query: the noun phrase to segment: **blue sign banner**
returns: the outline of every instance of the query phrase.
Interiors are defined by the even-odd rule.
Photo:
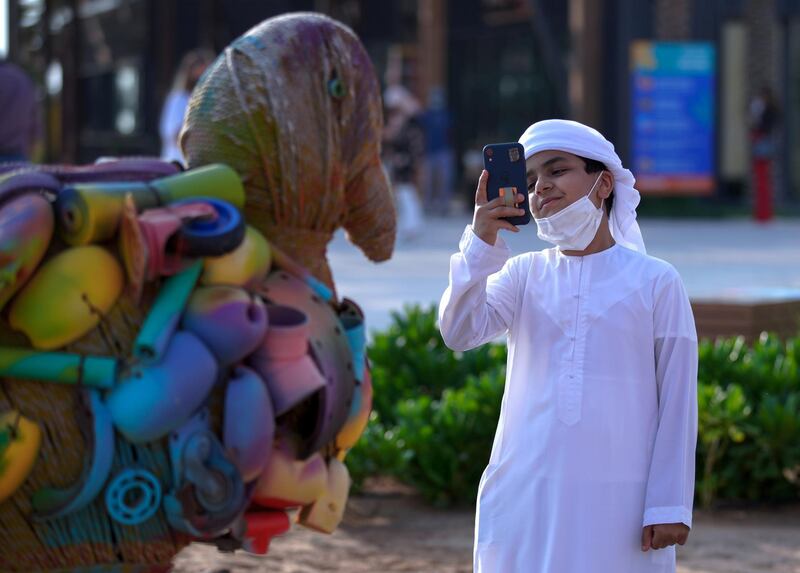
[[[632,74],[632,169],[637,179],[637,188],[642,192],[677,194],[708,194],[714,190],[714,160],[715,50],[713,45],[706,43],[682,43],[637,41],[632,45],[631,54]]]

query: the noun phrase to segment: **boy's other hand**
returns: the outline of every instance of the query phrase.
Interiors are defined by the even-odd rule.
[[[519,230],[516,226],[502,219],[504,217],[520,216],[525,213],[524,209],[506,206],[502,196],[489,201],[487,195],[487,188],[488,172],[484,169],[479,178],[475,198],[475,206],[472,227],[474,233],[482,240],[488,244],[493,246],[496,242],[498,230],[503,229],[515,232]],[[524,194],[517,194],[516,203],[518,204],[525,200]]]
[[[662,549],[675,544],[684,545],[688,537],[690,531],[689,527],[682,523],[672,523],[670,524],[660,524],[650,525],[643,528],[642,539],[642,551],[645,552],[651,549]]]

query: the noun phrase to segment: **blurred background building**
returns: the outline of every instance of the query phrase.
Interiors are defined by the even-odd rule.
[[[623,160],[637,172],[646,193],[702,196],[704,202],[747,205],[751,200],[753,101],[765,87],[772,91],[780,119],[774,123],[770,153],[775,200],[783,209],[798,209],[800,189],[800,0],[383,0],[0,0],[0,51],[27,70],[39,86],[45,125],[44,162],[87,162],[104,155],[159,154],[159,113],[183,54],[202,47],[217,53],[236,37],[265,18],[289,11],[314,10],[329,14],[352,27],[365,43],[383,83],[401,82],[423,103],[438,89],[452,118],[452,142],[455,149],[457,186],[468,198],[481,163],[480,149],[488,142],[515,140],[531,122],[548,117],[569,117],[595,126],[615,142]]]

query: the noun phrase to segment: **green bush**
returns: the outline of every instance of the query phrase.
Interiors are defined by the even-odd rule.
[[[379,475],[402,475],[403,444],[395,439],[393,430],[387,430],[381,420],[377,411],[373,410],[370,415],[369,422],[358,442],[347,455],[346,462],[353,485],[356,490],[361,488],[366,477]]]
[[[392,312],[393,321],[386,331],[373,334],[373,339],[368,349],[368,354],[372,367],[371,373],[374,389],[373,407],[387,426],[397,423],[396,408],[402,402],[424,396],[438,399],[444,390],[462,387],[468,375],[484,372],[506,363],[506,345],[492,344],[464,353],[451,351],[445,346],[437,326],[437,314],[435,305],[424,309],[418,306],[406,306],[403,314]]]
[[[476,376],[469,375],[461,388],[444,389],[439,399],[423,396],[401,402],[397,409],[399,421],[396,432],[397,444],[405,450],[401,477],[411,485],[415,486],[422,495],[435,505],[446,506],[475,500],[478,482],[489,457],[504,387],[505,371],[504,366]]]
[[[731,445],[744,443],[746,436],[746,429],[751,410],[740,386],[733,384],[726,388],[713,384],[698,383],[698,394],[699,427],[703,429],[698,435],[698,462],[702,460],[703,466],[697,468],[696,488],[699,499],[703,506],[709,506],[721,487],[730,487],[738,481],[737,468],[731,464],[725,465],[720,464]]]
[[[487,462],[499,414],[507,355],[505,345],[495,343],[464,353],[452,352],[444,345],[436,325],[436,307],[422,308],[415,306],[393,315],[393,323],[386,331],[375,334],[369,349],[374,389],[374,410],[368,430],[346,459],[357,484],[367,475],[388,474],[416,487],[428,500],[440,505],[474,502],[478,481]],[[698,504],[709,505],[718,500],[733,501],[784,502],[800,500],[800,337],[786,341],[765,334],[749,347],[741,337],[700,342],[698,384],[699,427],[696,486]]]
[[[699,419],[697,490],[699,501],[709,506],[715,499],[766,502],[787,502],[800,498],[800,374],[800,337],[783,342],[775,336],[764,334],[749,348],[741,337],[700,342],[699,351],[698,395]]]

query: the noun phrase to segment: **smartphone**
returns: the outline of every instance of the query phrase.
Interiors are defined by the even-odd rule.
[[[504,198],[506,206],[522,208],[526,211],[523,215],[502,218],[514,225],[524,225],[530,222],[531,216],[528,198],[526,168],[523,146],[516,142],[511,143],[500,143],[486,145],[483,149],[483,159],[484,167],[488,173],[487,190],[487,196],[490,201],[500,196]],[[526,196],[523,202],[518,204],[515,200],[517,193]]]

